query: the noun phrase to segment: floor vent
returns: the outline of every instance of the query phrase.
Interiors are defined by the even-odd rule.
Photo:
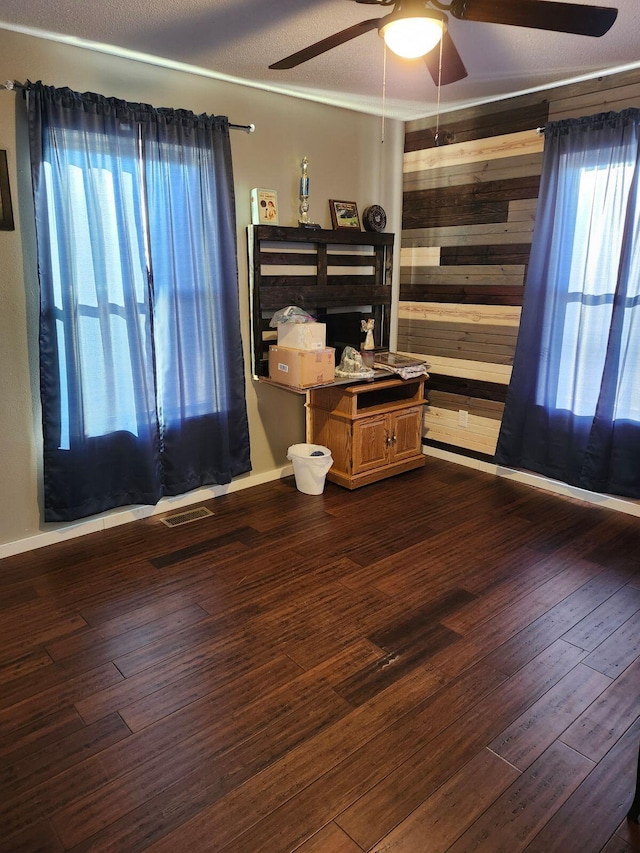
[[[214,515],[212,511],[205,507],[199,507],[194,509],[183,511],[160,519],[162,523],[171,528],[186,524],[195,521]]]

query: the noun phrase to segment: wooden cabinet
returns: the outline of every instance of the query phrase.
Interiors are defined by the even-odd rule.
[[[333,464],[326,478],[350,490],[399,473],[423,466],[426,462],[421,447],[423,392],[425,377],[411,380],[391,379],[363,383],[327,386],[310,389],[307,402],[308,441],[323,445],[331,449]]]

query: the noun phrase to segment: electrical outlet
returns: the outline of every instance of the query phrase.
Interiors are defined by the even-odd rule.
[[[458,425],[463,428],[468,428],[468,411],[464,410],[458,410]]]

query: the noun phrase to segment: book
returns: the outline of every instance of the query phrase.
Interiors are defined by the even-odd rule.
[[[258,188],[251,189],[251,212],[252,224],[257,225],[278,225],[278,215],[277,192],[273,190]]]
[[[374,367],[380,369],[386,370],[399,376],[404,379],[414,378],[420,376],[426,376],[428,379],[427,365],[422,359],[391,352],[377,352],[374,357]]]

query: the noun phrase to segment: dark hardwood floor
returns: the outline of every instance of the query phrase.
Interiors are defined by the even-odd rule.
[[[215,515],[171,530],[155,517],[0,561],[0,849],[4,851],[286,853],[415,853],[485,851],[489,853],[620,853],[640,849],[638,826],[624,819],[633,795],[640,738],[640,519],[562,498],[429,457],[426,468],[351,492],[329,483],[320,497],[298,493],[291,478],[206,502]]]

